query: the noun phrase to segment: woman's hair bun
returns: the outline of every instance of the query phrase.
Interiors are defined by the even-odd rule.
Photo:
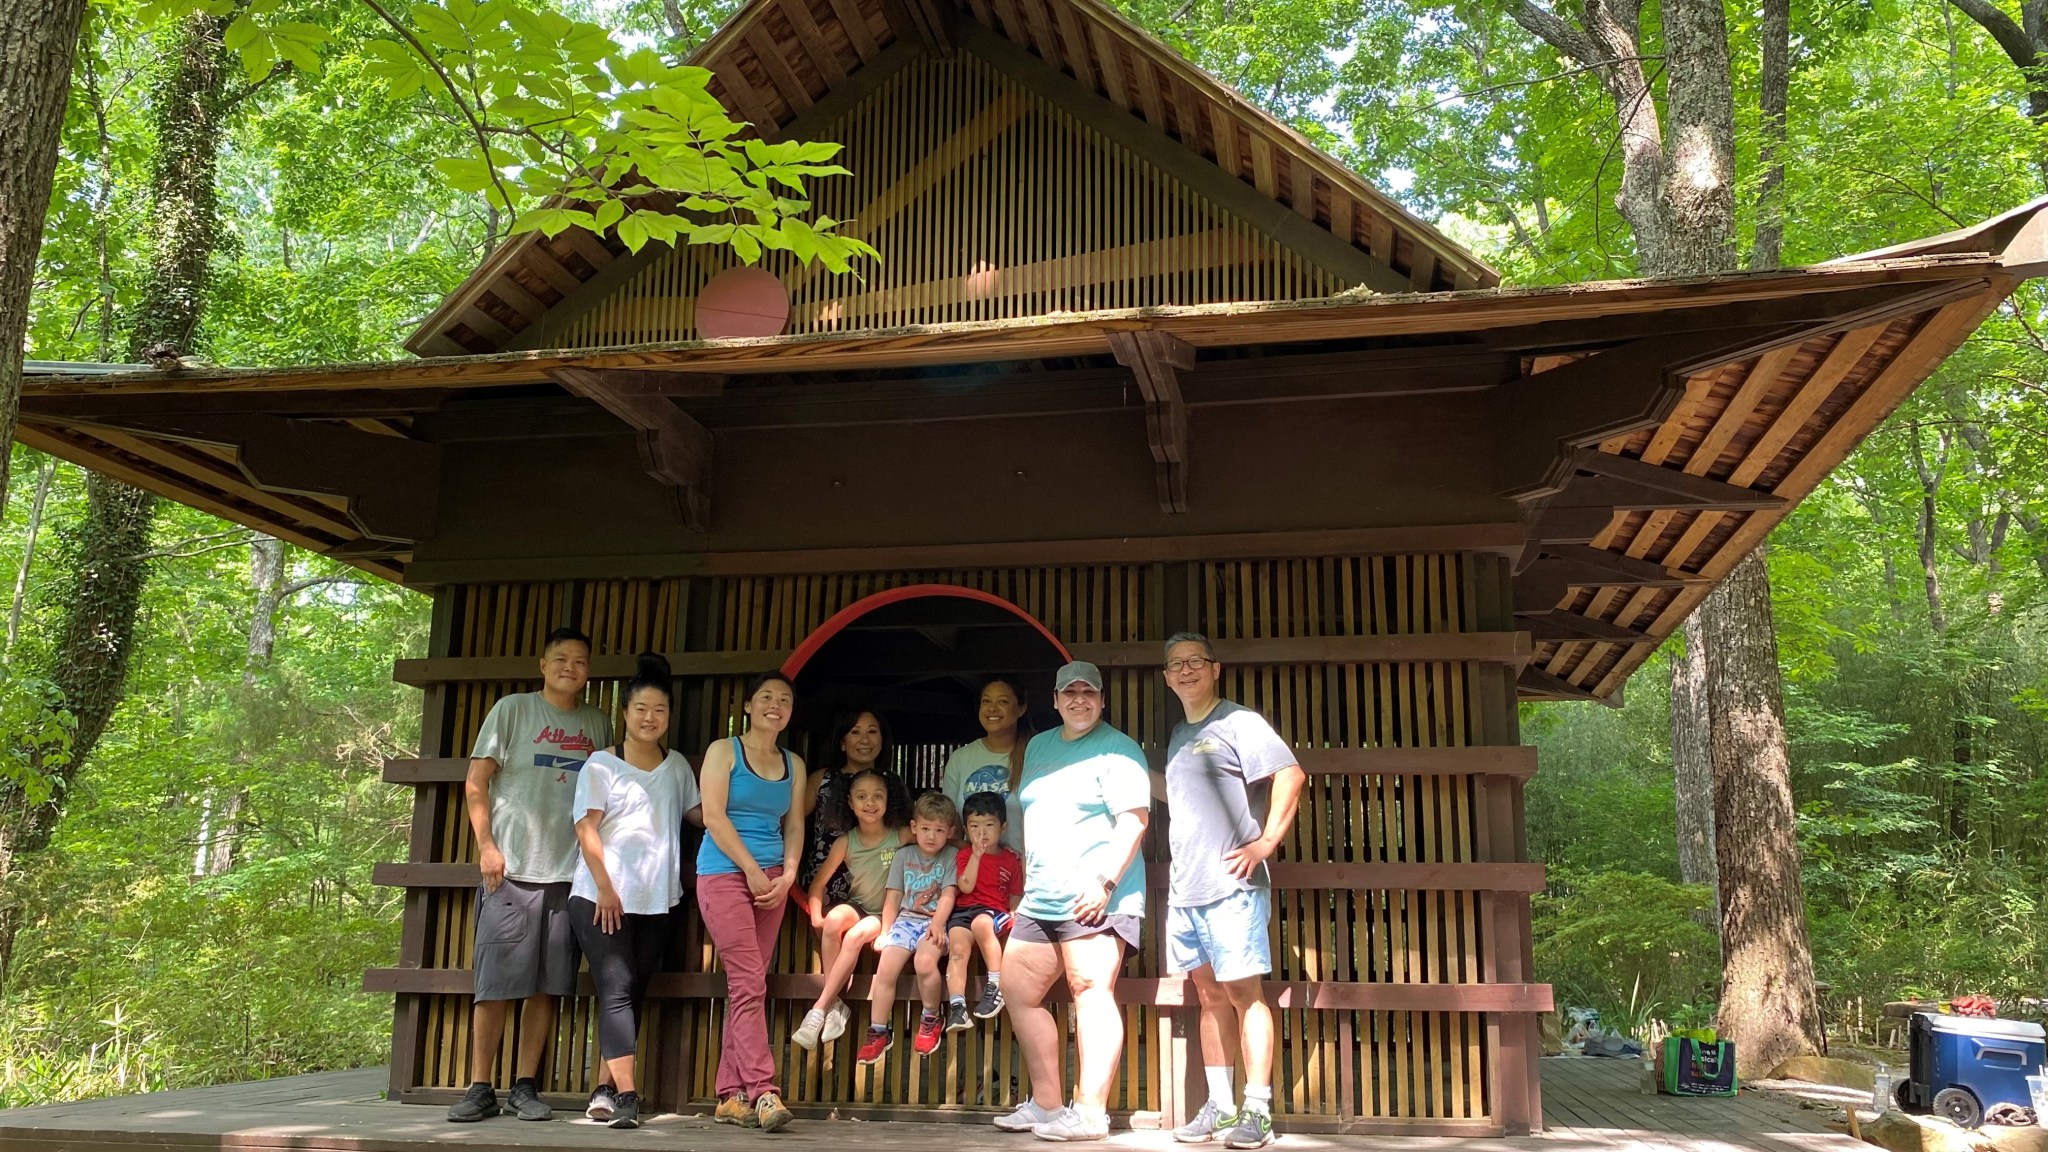
[[[669,661],[660,653],[646,652],[638,655],[637,664],[636,681],[668,681],[673,679]]]

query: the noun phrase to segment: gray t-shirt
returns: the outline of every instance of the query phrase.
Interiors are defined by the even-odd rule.
[[[1226,700],[1218,703],[1200,723],[1177,723],[1168,741],[1169,756],[1165,771],[1170,819],[1170,906],[1197,907],[1217,902],[1245,889],[1270,886],[1270,874],[1263,864],[1248,881],[1232,876],[1223,863],[1224,854],[1261,836],[1266,812],[1265,789],[1255,798],[1248,786],[1266,780],[1298,759],[1261,714]]]
[[[582,764],[597,749],[611,742],[611,725],[605,713],[586,704],[567,711],[552,707],[540,692],[513,694],[498,700],[486,717],[470,756],[492,759],[499,765],[490,782],[492,834],[506,861],[506,877],[526,883],[572,882],[579,854],[574,829],[573,803]]]
[[[956,861],[957,851],[950,847],[943,848],[936,856],[927,856],[918,844],[910,843],[899,848],[892,859],[886,884],[887,889],[903,893],[898,914],[930,919],[935,913],[940,898],[947,887],[957,885]]]
[[[1007,814],[1001,842],[1021,855],[1023,851],[1023,822],[1018,798],[1010,792],[1010,756],[1008,752],[997,753],[988,749],[984,740],[977,740],[953,750],[949,757],[942,778],[941,790],[962,810],[962,832],[964,840],[964,808],[968,796],[981,792],[994,792],[1005,797]]]

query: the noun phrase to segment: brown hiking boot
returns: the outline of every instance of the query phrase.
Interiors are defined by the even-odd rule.
[[[755,1108],[743,1095],[736,1094],[723,1098],[716,1107],[713,1118],[716,1122],[736,1125],[745,1128],[757,1127],[759,1122]]]

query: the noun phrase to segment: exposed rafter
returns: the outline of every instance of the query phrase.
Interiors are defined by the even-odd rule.
[[[595,402],[635,430],[643,469],[653,478],[671,488],[678,520],[693,531],[708,532],[710,521],[709,495],[713,446],[711,433],[667,398],[623,387],[614,373],[562,367],[549,375],[570,392]]]
[[[77,426],[180,443],[229,449],[235,468],[260,492],[339,498],[346,506],[346,521],[369,539],[409,545],[434,535],[440,486],[440,448],[436,445],[326,422],[252,413],[224,414],[191,413],[124,417],[87,417],[66,422]]]

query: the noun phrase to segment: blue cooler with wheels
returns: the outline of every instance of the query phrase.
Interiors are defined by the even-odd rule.
[[[1922,1013],[1912,1016],[1909,1034],[1909,1079],[1900,1083],[1894,1093],[1899,1106],[1909,1112],[1932,1112],[1966,1128],[1977,1128],[1988,1108],[1999,1103],[2032,1106],[2025,1077],[2036,1072],[2048,1058],[2043,1026],[2029,1022]]]

